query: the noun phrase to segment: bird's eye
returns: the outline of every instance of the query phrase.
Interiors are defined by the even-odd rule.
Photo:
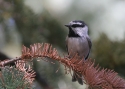
[[[81,25],[79,24],[74,24],[70,27],[76,28],[77,27],[84,27],[86,25],[82,24]]]

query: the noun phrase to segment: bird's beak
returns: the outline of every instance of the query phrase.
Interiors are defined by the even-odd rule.
[[[66,27],[70,27],[70,25],[65,25]]]

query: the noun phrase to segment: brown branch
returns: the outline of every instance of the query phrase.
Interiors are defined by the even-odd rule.
[[[0,62],[0,66],[2,66],[2,67],[6,65],[8,65],[15,62],[22,59],[20,58],[22,57],[18,57],[14,58],[10,60],[11,59],[7,59],[5,60]]]
[[[0,61],[3,61],[7,59],[10,59],[10,57],[9,57],[5,54],[1,52],[0,53]],[[9,63],[10,66],[14,66],[16,64],[12,62],[13,63]]]
[[[60,57],[56,49],[51,47],[51,45],[46,43],[44,44],[36,43],[38,44],[30,45],[30,48],[28,48],[24,46],[23,47],[22,49],[22,53],[21,57],[17,58],[18,59],[24,60],[26,61],[30,61],[34,58],[40,58],[42,59],[43,57],[47,57],[60,62],[62,64],[67,68],[69,68],[69,71],[66,72],[71,72],[71,70],[76,72],[82,74],[84,78],[83,79],[87,85],[88,84],[91,88],[98,89],[125,89],[125,80],[119,77],[118,75],[115,71],[108,69],[102,69],[98,66],[100,65],[95,66],[95,61],[94,63],[91,59],[83,60],[84,59],[80,60],[79,61],[79,57],[76,55],[72,58],[69,59],[68,57],[63,57],[65,58]],[[3,62],[5,63],[0,63],[0,65],[4,65],[8,63],[6,62],[7,63]]]

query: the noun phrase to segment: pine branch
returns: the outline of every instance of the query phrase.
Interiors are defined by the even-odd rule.
[[[14,66],[10,66],[12,67],[6,66],[1,68],[0,77],[0,89],[33,89],[32,86],[33,81],[35,76],[35,72],[30,68],[30,65],[27,69],[26,66],[24,65],[26,65],[24,61],[20,60],[21,61],[18,61],[15,63],[16,67]]]
[[[8,65],[15,62],[22,59],[20,58],[22,57],[17,57],[15,58],[14,58],[10,60],[11,59],[7,59],[5,60],[0,62],[0,66],[3,67],[6,65]]]
[[[44,59],[42,58],[47,57],[57,61],[64,65],[66,68],[66,72],[72,73],[71,72],[71,70],[77,72],[75,73],[79,73],[82,74],[84,78],[83,79],[87,85],[88,84],[91,88],[98,89],[125,89],[125,80],[118,76],[118,75],[115,71],[108,69],[101,69],[101,67],[99,65],[95,66],[95,62],[90,59],[84,60],[79,60],[79,58],[76,54],[73,58],[63,57],[62,59],[58,53],[58,51],[49,44],[46,43],[44,44],[37,43],[33,45],[30,45],[30,48],[28,48],[24,46],[23,46],[22,50],[22,54],[21,57],[19,57],[11,60],[14,60],[12,61],[21,60],[28,61],[32,61],[33,58],[39,58]],[[8,64],[7,60],[6,62],[0,62],[0,66],[4,66],[4,65]],[[10,61],[9,62],[10,64]]]
[[[23,79],[27,80],[26,81],[26,83],[30,83],[30,86],[34,80],[35,74],[34,69],[33,71],[29,64],[28,69],[26,66],[26,62],[22,60],[18,60],[20,61],[15,62],[16,68],[20,71],[24,73],[24,75]]]

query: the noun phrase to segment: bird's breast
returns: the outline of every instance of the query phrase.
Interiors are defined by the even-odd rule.
[[[69,37],[71,38],[67,38],[67,43],[68,51],[70,55],[70,56],[74,56],[77,52],[78,54],[81,58],[82,58],[87,56],[89,52],[89,48],[87,39],[85,38],[87,37],[79,37],[73,38],[75,37]]]

